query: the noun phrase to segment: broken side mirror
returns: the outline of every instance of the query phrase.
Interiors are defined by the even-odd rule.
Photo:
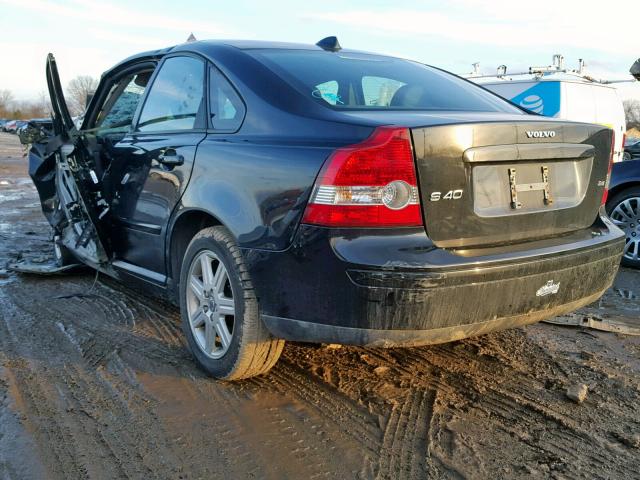
[[[640,81],[640,58],[634,62],[630,69],[630,73],[636,80]]]

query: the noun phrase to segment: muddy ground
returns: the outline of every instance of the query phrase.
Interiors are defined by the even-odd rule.
[[[101,276],[88,296],[95,275],[87,271],[61,277],[25,277],[1,270],[6,262],[22,255],[41,262],[50,256],[50,231],[41,214],[36,193],[26,174],[26,162],[14,136],[0,133],[0,479],[239,478],[341,478],[639,478],[640,457],[640,337],[540,324],[435,347],[391,350],[288,344],[279,363],[268,376],[232,384],[214,381],[195,368],[181,336],[179,312],[171,306],[143,296]],[[614,286],[599,303],[579,313],[636,322],[640,313],[640,272],[622,269]],[[566,396],[567,388],[579,384],[588,385],[586,401],[579,405]]]

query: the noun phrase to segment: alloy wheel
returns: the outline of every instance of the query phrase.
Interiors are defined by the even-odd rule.
[[[626,243],[623,256],[627,259],[632,261],[636,261],[640,260],[640,197],[631,197],[619,202],[611,212],[610,217],[615,224],[625,232],[626,236]]]
[[[186,301],[189,325],[198,346],[204,354],[213,359],[218,359],[225,355],[229,348],[233,334],[235,319],[235,305],[233,291],[227,270],[224,264],[214,252],[205,249],[195,257],[190,267],[188,279],[189,283],[186,289]]]

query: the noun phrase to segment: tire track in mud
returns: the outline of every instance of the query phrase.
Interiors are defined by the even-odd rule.
[[[426,473],[429,444],[429,433],[435,398],[435,392],[422,389],[411,389],[402,404],[393,408],[387,422],[381,448],[377,479],[418,478]]]
[[[513,381],[513,372],[505,368],[487,369],[494,366],[489,362],[477,362],[477,358],[463,349],[457,349],[455,356],[448,345],[431,349],[410,349],[405,352],[406,366],[410,371],[426,363],[435,366],[448,376],[453,375],[448,381],[456,386],[456,394],[476,400],[470,408],[484,412],[488,421],[486,426],[498,431],[502,430],[517,438],[531,450],[540,453],[559,464],[566,474],[577,475],[582,471],[609,471],[613,476],[623,477],[633,463],[634,453],[611,442],[600,432],[590,426],[587,419],[574,419],[575,414],[582,412],[557,392],[548,392],[543,383],[533,378],[522,376]],[[470,415],[453,414],[453,418],[467,419]],[[585,449],[576,450],[575,444],[591,445]],[[536,437],[536,432],[546,436],[544,442]],[[612,457],[618,461],[612,462]]]
[[[367,410],[353,403],[351,399],[325,384],[316,381],[305,372],[282,358],[278,364],[265,379],[282,392],[292,393],[305,403],[312,406],[320,412],[325,418],[330,419],[340,428],[345,436],[349,437],[369,455],[377,456],[381,443],[381,431],[377,421]]]
[[[177,365],[189,358],[182,341],[175,317],[160,314],[154,309],[147,307],[144,303],[98,283],[94,288],[95,293],[81,293],[89,288],[90,282],[76,282],[64,285],[64,293],[57,292],[48,299],[48,308],[62,325],[62,329],[74,332],[83,356],[91,366],[98,367],[114,350],[173,365]],[[34,306],[25,301],[20,307],[35,316],[40,314],[38,306]],[[20,294],[14,295],[20,300]]]
[[[170,422],[167,438],[176,456],[181,451],[178,463],[196,476],[224,478],[249,476],[272,478],[301,475],[311,478],[343,478],[345,464],[352,472],[361,469],[360,438],[349,438],[350,459],[336,466],[334,453],[344,447],[344,427],[325,422],[320,414],[316,414],[318,399],[313,407],[304,402],[293,407],[291,392],[261,380],[233,386],[199,375],[181,345],[178,354],[152,329],[144,329],[145,335],[134,333],[149,321],[144,312],[162,322],[175,322],[170,315],[157,315],[156,309],[140,307],[137,300],[126,298],[124,308],[117,289],[106,298],[99,283],[94,290],[98,296],[70,295],[90,285],[89,279],[64,286],[63,294],[70,292],[68,299],[47,299],[48,310],[44,314],[42,304],[29,301],[33,296],[11,288],[11,296],[33,321],[49,326],[75,350],[82,362],[66,368],[49,382],[64,387],[67,415],[80,415],[80,420],[72,425],[74,436],[105,456],[103,471],[110,471],[114,477],[154,478],[154,470],[136,470],[132,464],[146,465],[141,459],[146,450],[142,441],[128,434],[128,430],[153,431],[136,405],[146,405],[165,425]],[[189,433],[180,425],[190,413],[176,408],[184,399],[186,405],[191,405],[190,395],[202,405],[200,424]],[[182,377],[179,388],[174,381],[170,385],[183,391],[179,396],[153,387],[153,377],[162,372],[166,375]],[[254,396],[265,390],[278,393],[276,405],[252,405]],[[212,459],[184,456],[190,445],[216,452],[214,469]],[[261,435],[268,438],[267,442],[249,433],[254,428],[242,417],[255,414],[257,409],[261,418],[257,419]],[[130,453],[119,446],[133,443],[143,449],[142,453]],[[287,451],[288,463],[273,465],[273,457]],[[37,282],[43,297],[47,297],[49,281]],[[356,419],[347,425],[358,425],[364,412],[355,407]],[[171,408],[167,410],[157,403],[156,397],[170,402]],[[95,410],[94,405],[104,405],[104,414]],[[377,425],[367,435],[380,435]],[[162,438],[162,432],[157,432],[153,437]],[[292,386],[291,375],[284,374]],[[324,415],[333,412],[323,408]],[[119,431],[117,425],[128,425]],[[326,392],[328,396],[341,394]]]
[[[499,472],[515,476],[547,475],[554,471],[559,475],[579,476],[587,472],[600,472],[594,478],[622,478],[634,467],[638,452],[629,434],[614,433],[602,416],[595,424],[591,414],[620,419],[623,430],[633,432],[640,424],[633,416],[634,409],[630,403],[600,401],[593,392],[585,405],[578,407],[564,396],[565,385],[584,373],[572,366],[570,375],[557,360],[528,339],[524,330],[514,330],[448,345],[407,349],[387,350],[346,347],[336,351],[315,349],[306,361],[286,354],[287,361],[295,362],[305,372],[325,381],[357,403],[368,405],[371,412],[383,413],[386,407],[390,410],[380,451],[379,478],[442,478],[487,477]],[[403,418],[411,418],[417,412],[425,418],[419,422],[407,421],[413,430],[404,433]],[[638,398],[638,390],[631,381],[623,398]],[[419,408],[416,392],[424,392],[431,400]],[[414,449],[411,467],[402,453]],[[510,465],[504,463],[504,455],[522,460]],[[416,447],[414,435],[428,439]],[[357,364],[358,359],[369,364],[369,371]],[[385,389],[389,383],[395,389],[390,397]],[[325,365],[318,375],[313,365]],[[377,398],[377,403],[370,404],[372,395]],[[399,398],[397,391],[406,391],[405,395]]]
[[[161,429],[157,428],[155,419],[142,406],[149,406],[149,400],[138,392],[130,371],[118,368],[119,357],[115,350],[110,353],[108,361],[101,361],[99,365],[75,361],[83,357],[82,343],[70,328],[53,328],[49,319],[49,340],[57,350],[52,356],[51,344],[37,344],[39,350],[35,356],[33,350],[16,352],[16,356],[28,359],[24,373],[18,372],[16,384],[22,395],[30,400],[25,403],[24,416],[37,418],[36,432],[45,434],[38,443],[52,449],[55,455],[51,470],[61,478],[165,478],[175,476],[175,457],[165,449],[162,440],[165,436]],[[39,331],[45,330],[51,310],[45,315],[31,314],[29,320],[42,326]],[[29,345],[33,340],[14,335],[10,346]],[[61,350],[66,352],[62,364],[55,356]],[[117,378],[119,371],[126,374],[122,382]],[[49,359],[54,359],[52,364],[43,363]],[[76,350],[75,359],[69,350]]]
[[[180,327],[180,317],[178,309],[159,300],[147,298],[144,294],[137,293],[119,285],[113,280],[103,277],[103,281],[99,281],[93,288],[94,293],[84,296],[81,292],[76,298],[84,301],[84,307],[88,316],[98,307],[100,315],[111,323],[121,323],[125,326],[131,326],[133,331],[142,335],[155,338],[165,344],[182,348],[184,344]],[[80,292],[87,289],[88,284],[76,284],[72,285],[77,289],[69,288],[69,296],[73,298],[73,292]]]
[[[306,355],[303,347],[297,346],[286,352],[285,359],[277,365],[289,364],[305,378],[305,382],[344,395],[343,402],[355,405],[360,412],[365,412],[371,418],[377,417],[378,421],[372,420],[373,428],[367,433],[376,440],[370,443],[367,461],[363,469],[363,478],[424,478],[432,468],[429,463],[429,434],[436,392],[433,388],[424,388],[416,384],[398,385],[397,371],[392,369],[391,359],[378,350],[353,347],[344,347],[337,350],[322,348],[311,348],[311,355]],[[352,425],[349,421],[339,418],[340,424],[350,429]],[[335,415],[330,404],[328,411],[322,413],[326,416]],[[314,386],[310,395],[317,397],[318,387]],[[359,424],[363,423],[355,416],[351,415]],[[298,384],[290,390],[299,391]],[[318,399],[320,405],[327,403],[322,399]],[[331,361],[326,361],[326,355],[331,355]],[[376,397],[376,402],[370,403],[371,397]],[[381,371],[374,367],[386,369]]]
[[[4,358],[3,365],[13,387],[14,398],[20,414],[26,422],[28,430],[33,432],[40,447],[47,446],[46,450],[42,449],[42,457],[50,472],[60,478],[87,478],[87,471],[83,464],[77,461],[79,450],[72,435],[62,422],[57,420],[61,417],[59,409],[50,400],[57,398],[57,393],[50,390],[51,385],[40,378],[49,370],[47,365],[33,365],[34,361],[25,359],[23,355],[16,355],[20,342],[9,322],[19,319],[20,315],[0,289],[0,302],[2,322],[0,322],[0,341]]]
[[[57,478],[89,478],[89,471],[82,457],[82,446],[77,442],[72,429],[66,422],[58,420],[63,417],[63,412],[56,404],[55,400],[59,393],[51,389],[45,367],[41,365],[30,365],[26,362],[15,362],[9,361],[5,366],[12,381],[22,417],[27,419],[27,428],[34,433],[39,446],[46,446],[46,450],[42,450],[42,457],[50,472]],[[35,371],[39,369],[45,369],[45,374]]]
[[[98,440],[103,449],[113,460],[110,464],[115,466],[122,478],[163,478],[177,476],[177,456],[164,444],[165,432],[158,426],[155,416],[149,413],[153,411],[153,402],[147,397],[136,392],[137,388],[100,368],[94,375],[74,366],[65,369],[63,378],[75,403],[86,416],[87,430],[93,433],[88,436]]]

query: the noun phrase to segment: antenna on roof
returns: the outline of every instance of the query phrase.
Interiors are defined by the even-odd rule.
[[[197,41],[197,40],[193,33],[190,33],[189,37],[187,38],[186,42],[189,43]]]
[[[331,51],[336,52],[342,49],[336,36],[330,36],[322,39],[315,44],[326,51]]]

